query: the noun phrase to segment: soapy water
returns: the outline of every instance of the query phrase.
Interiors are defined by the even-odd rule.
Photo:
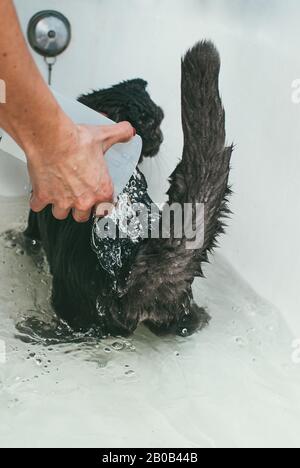
[[[147,184],[144,176],[137,168],[124,190],[118,197],[117,204],[109,215],[104,218],[95,218],[92,233],[91,244],[101,266],[109,275],[113,281],[111,286],[117,288],[119,276],[123,277],[129,273],[130,267],[141,243],[159,224],[160,215],[159,208],[153,211],[153,203],[147,192]]]
[[[157,338],[142,326],[132,338],[110,337],[99,340],[92,336],[75,334],[64,324],[56,320],[50,305],[51,279],[47,266],[39,254],[28,257],[17,236],[26,220],[27,201],[0,198],[0,233],[12,228],[11,234],[0,236],[0,272],[1,276],[0,301],[0,341],[6,358],[0,362],[0,447],[59,447],[63,446],[102,447],[154,446],[171,447],[299,447],[300,421],[300,367],[292,362],[293,337],[278,311],[255,294],[218,254],[206,272],[207,280],[195,281],[194,291],[197,302],[206,308],[212,317],[211,323],[205,330],[187,339],[180,337]]]

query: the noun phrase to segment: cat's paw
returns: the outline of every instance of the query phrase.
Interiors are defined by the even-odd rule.
[[[201,330],[207,326],[210,322],[211,318],[204,308],[200,308],[195,302],[192,302],[188,311],[183,314],[177,324],[176,334],[183,337],[187,337],[190,336],[196,332]]]
[[[179,319],[169,322],[165,323],[161,322],[156,322],[149,320],[145,321],[144,323],[152,332],[158,336],[174,335],[178,335],[183,337],[187,337],[204,328],[209,324],[211,318],[205,310],[205,309],[198,307],[195,302],[191,302],[188,309],[186,307],[181,314]]]

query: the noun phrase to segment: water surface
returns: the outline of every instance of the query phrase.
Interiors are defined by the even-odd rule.
[[[221,257],[216,256],[213,265],[207,268],[207,280],[196,281],[194,289],[199,304],[204,305],[213,318],[208,328],[190,338],[157,338],[142,326],[132,339],[110,338],[105,340],[76,336],[53,337],[53,313],[49,304],[51,281],[46,269],[32,260],[14,242],[0,236],[0,272],[1,278],[0,301],[0,339],[6,344],[6,363],[0,364],[0,446],[45,447],[75,446],[114,447],[142,446],[153,447],[198,447],[299,446],[300,422],[300,368],[292,360],[292,336],[278,311],[258,297],[237,275]],[[26,218],[26,201],[22,199],[2,199],[0,201],[0,232],[9,228],[20,229]],[[15,327],[26,319],[35,317],[32,326]]]

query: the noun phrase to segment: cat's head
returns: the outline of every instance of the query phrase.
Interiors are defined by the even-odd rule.
[[[80,102],[97,111],[105,114],[112,120],[116,122],[129,121],[143,139],[143,148],[141,160],[145,157],[152,157],[156,156],[163,141],[163,135],[160,127],[164,117],[163,111],[159,106],[154,103],[146,89],[148,83],[141,79],[135,79],[123,82],[108,89],[95,91],[90,94],[79,97]]]

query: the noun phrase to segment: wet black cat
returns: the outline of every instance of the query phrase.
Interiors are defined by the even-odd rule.
[[[186,336],[207,324],[209,319],[205,311],[193,301],[192,284],[196,276],[202,276],[201,264],[208,261],[208,254],[215,246],[216,238],[224,231],[223,218],[228,215],[227,199],[229,195],[228,180],[232,147],[225,147],[225,115],[219,93],[218,82],[220,67],[219,53],[211,42],[200,42],[188,52],[182,62],[182,119],[184,135],[184,146],[182,159],[170,178],[171,185],[168,193],[170,204],[205,203],[205,230],[203,246],[199,249],[187,250],[185,237],[179,240],[173,235],[168,239],[140,239],[120,245],[120,239],[114,240],[110,251],[119,251],[121,260],[116,268],[109,269],[109,258],[101,262],[90,242],[95,224],[93,218],[87,224],[76,224],[71,216],[63,222],[53,219],[51,207],[46,208],[41,214],[30,213],[29,224],[25,234],[28,240],[39,241],[45,250],[53,277],[52,303],[57,315],[78,331],[94,330],[98,335],[131,335],[141,321],[157,334],[175,333]],[[103,112],[116,121],[129,120],[144,140],[143,155],[153,157],[158,151],[163,139],[160,127],[164,112],[154,104],[146,90],[146,83],[141,80],[132,80],[103,91],[99,91],[80,98],[81,102],[96,110]],[[142,175],[137,175],[141,201],[150,204],[146,182]],[[130,193],[130,184],[123,193]]]

